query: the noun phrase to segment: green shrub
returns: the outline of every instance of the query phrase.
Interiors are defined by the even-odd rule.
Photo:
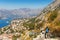
[[[52,12],[51,13],[51,14],[48,19],[49,22],[55,21],[54,20],[57,16],[57,11],[56,10]]]
[[[14,34],[12,40],[17,40],[17,38]]]

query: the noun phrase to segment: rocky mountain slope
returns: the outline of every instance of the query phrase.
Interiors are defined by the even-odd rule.
[[[49,13],[45,15],[45,20],[46,18],[44,25],[44,27],[47,27],[47,25],[52,33],[53,31],[52,35],[53,34],[56,36],[60,36],[60,5],[58,8],[53,11],[47,12]]]
[[[29,27],[31,31],[32,29],[37,30],[41,28],[41,27],[44,28],[44,31],[46,27],[49,27],[50,31],[50,33],[52,33],[55,37],[59,36],[60,38],[60,0],[57,0],[55,1],[50,5],[44,9],[43,10],[40,15],[36,17],[31,19],[23,25],[26,27]],[[53,7],[53,5],[54,5],[54,6]],[[35,32],[36,32],[36,31],[35,30]]]

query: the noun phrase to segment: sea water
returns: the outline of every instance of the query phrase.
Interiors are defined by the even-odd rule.
[[[1,28],[10,24],[11,20],[9,19],[0,19],[0,28]]]

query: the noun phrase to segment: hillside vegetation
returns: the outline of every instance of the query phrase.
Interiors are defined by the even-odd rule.
[[[45,23],[44,27],[48,26],[52,34],[54,34],[56,36],[60,36],[60,7],[56,9],[56,10],[48,12],[45,16]]]

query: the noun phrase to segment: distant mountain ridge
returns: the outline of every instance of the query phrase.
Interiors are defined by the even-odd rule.
[[[20,9],[8,10],[4,9],[0,9],[0,19],[9,18],[15,19],[16,18],[26,18],[35,16],[39,14],[41,10],[42,9],[36,9],[24,8],[20,8]]]

